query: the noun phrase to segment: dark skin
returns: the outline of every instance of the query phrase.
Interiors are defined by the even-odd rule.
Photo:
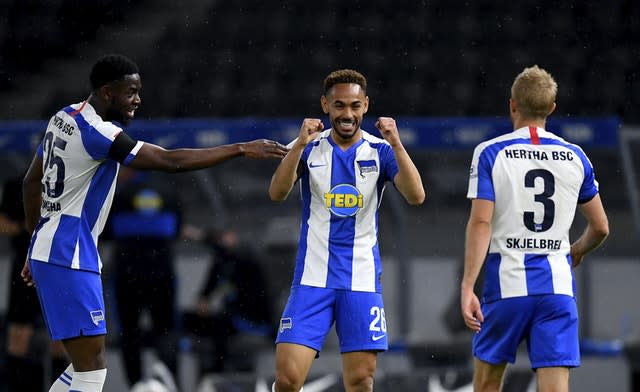
[[[210,167],[240,156],[254,159],[283,158],[288,151],[285,146],[270,140],[261,139],[253,141],[198,149],[178,149],[168,150],[150,143],[144,143],[128,167],[141,170],[156,170],[171,173],[196,170]],[[120,80],[110,82],[93,91],[87,100],[95,109],[98,115],[105,121],[117,121],[126,125],[134,118],[135,112],[141,103],[140,93],[142,86],[141,79],[138,74],[126,75]],[[76,372],[92,371],[106,368],[105,349],[105,335],[98,336],[82,336],[62,341]],[[43,172],[43,161],[36,153],[23,181],[23,197],[26,219],[25,226],[31,234],[40,218],[40,208],[42,200],[41,192]],[[28,286],[34,285],[27,260],[22,272],[23,279]]]

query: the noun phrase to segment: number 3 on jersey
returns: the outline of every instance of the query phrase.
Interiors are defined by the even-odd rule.
[[[46,156],[44,167],[45,175],[47,175],[45,183],[47,196],[54,198],[58,197],[62,194],[64,189],[65,167],[64,162],[61,157],[57,156],[54,151],[55,147],[61,150],[65,150],[67,142],[63,139],[55,137],[52,132],[47,132],[44,137],[43,144],[44,155]],[[47,172],[48,169],[52,169],[56,165],[56,177],[54,185],[52,187],[52,182]]]
[[[542,179],[543,185],[543,190],[541,193],[534,195],[534,201],[543,204],[544,210],[543,219],[541,223],[536,223],[534,219],[534,211],[524,211],[523,218],[523,223],[528,230],[535,232],[543,232],[549,230],[553,224],[555,215],[555,204],[551,198],[555,192],[555,179],[553,175],[550,171],[543,169],[535,169],[527,172],[524,179],[524,186],[527,188],[535,188],[535,180],[538,178]]]

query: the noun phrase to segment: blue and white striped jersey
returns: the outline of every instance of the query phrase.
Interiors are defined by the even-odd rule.
[[[111,145],[122,129],[113,123],[103,121],[90,104],[85,102],[66,107],[55,114],[49,121],[45,135],[36,153],[43,159],[43,166],[41,218],[34,231],[28,256],[34,260],[55,264],[75,269],[100,272],[102,265],[97,249],[99,235],[102,231],[111,206],[119,167],[119,163],[108,158]],[[143,142],[138,142],[124,161],[125,164],[131,162],[141,147]]]
[[[300,179],[302,206],[302,219],[293,285],[301,285],[370,292],[381,292],[381,275],[382,271],[378,243],[378,212],[386,181],[392,181],[399,170],[391,146],[385,141],[363,131],[363,138],[345,152],[331,140],[330,129],[321,133],[319,137],[305,148],[301,161],[306,167]]]
[[[467,198],[489,200],[495,202],[490,246],[485,265],[485,278],[483,300],[487,302],[502,298],[544,294],[559,294],[575,296],[575,285],[571,268],[569,231],[573,221],[577,204],[589,201],[598,193],[598,184],[595,179],[593,167],[582,149],[541,128],[525,127],[480,144],[475,149],[470,171],[470,178]]]

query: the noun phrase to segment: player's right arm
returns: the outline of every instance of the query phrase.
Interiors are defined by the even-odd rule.
[[[175,149],[169,150],[150,143],[143,143],[128,166],[142,170],[157,170],[172,173],[202,169],[217,165],[231,159],[242,156],[255,159],[278,158],[284,157],[287,152],[286,147],[274,141],[263,139],[248,142],[224,145],[209,148],[193,149]],[[116,138],[114,144],[118,143],[118,138],[129,138],[123,133]],[[128,151],[133,150],[134,146],[129,146]]]
[[[31,234],[35,228],[40,218],[40,209],[42,202],[42,188],[43,166],[43,158],[37,153],[36,153],[23,180],[23,202],[25,217],[25,229]]]
[[[25,228],[30,235],[35,228],[40,218],[40,208],[42,201],[42,185],[41,181],[43,176],[43,160],[39,153],[36,153],[23,180],[23,202],[25,217]],[[25,283],[29,286],[33,286],[34,284],[30,271],[28,263],[28,255],[26,255],[25,263],[21,272],[21,275]]]
[[[571,246],[572,265],[575,269],[583,260],[585,255],[602,244],[609,234],[609,228],[607,216],[604,210],[600,196],[597,194],[589,201],[578,206],[580,210],[587,220],[587,226],[582,234]]]
[[[269,189],[269,194],[272,201],[281,201],[286,199],[297,179],[299,174],[299,165],[303,152],[307,145],[316,138],[318,133],[322,131],[324,127],[320,119],[310,119],[308,118],[303,120],[299,136],[293,143],[286,156],[282,160],[273,175],[271,181]]]
[[[473,199],[470,215],[466,230],[464,265],[464,272],[461,284],[461,311],[465,324],[471,329],[477,332],[481,329],[481,324],[484,320],[480,305],[479,299],[473,290],[485,258],[490,243],[492,228],[491,224],[494,208],[494,202],[489,200],[479,199]]]

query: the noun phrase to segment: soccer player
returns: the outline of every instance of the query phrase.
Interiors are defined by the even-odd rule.
[[[375,124],[384,139],[375,137],[359,128],[370,103],[366,93],[367,82],[364,76],[356,71],[346,69],[332,72],[324,81],[324,93],[320,99],[323,112],[329,116],[331,129],[325,131],[321,119],[311,118],[304,119],[297,139],[289,145],[291,149],[275,171],[269,189],[271,200],[285,200],[296,181],[300,180],[302,203],[302,221],[294,276],[289,298],[281,319],[276,340],[276,379],[272,388],[279,392],[301,390],[314,358],[319,354],[324,340],[334,321],[343,359],[343,380],[346,391],[372,391],[377,355],[388,348],[385,314],[382,295],[380,254],[377,239],[378,225],[377,212],[386,182],[390,180],[412,206],[424,202],[425,194],[420,175],[402,143],[394,119],[381,116]]]
[[[517,347],[526,339],[531,366],[536,372],[539,392],[565,392],[569,390],[569,368],[580,366],[577,308],[572,270],[582,262],[586,254],[601,244],[609,234],[608,221],[600,197],[592,165],[581,148],[545,130],[546,119],[556,108],[557,84],[550,74],[537,66],[524,69],[516,78],[511,89],[509,108],[514,131],[477,145],[472,159],[467,197],[472,200],[470,215],[466,231],[464,276],[461,285],[461,311],[466,325],[475,332],[473,342],[475,391],[500,391],[507,362],[515,362]],[[568,238],[577,205],[588,223],[582,235],[572,244]],[[472,289],[483,263],[486,261],[482,305]]]
[[[131,139],[114,121],[127,125],[140,105],[141,78],[136,63],[121,55],[105,55],[93,65],[90,75],[92,91],[86,101],[68,106],[56,113],[50,120],[44,137],[34,157],[23,182],[26,225],[32,237],[27,260],[22,272],[23,278],[29,285],[35,284],[51,339],[62,341],[72,363],[51,387],[51,391],[102,391],[106,373],[105,348],[105,311],[100,273],[102,265],[97,249],[98,237],[102,230],[112,202],[119,165],[123,164],[138,169],[177,172],[206,168],[239,156],[254,158],[281,158],[287,153],[285,147],[273,141],[261,140],[202,149],[183,149],[167,150],[155,145]],[[148,269],[153,273],[153,264]]]

